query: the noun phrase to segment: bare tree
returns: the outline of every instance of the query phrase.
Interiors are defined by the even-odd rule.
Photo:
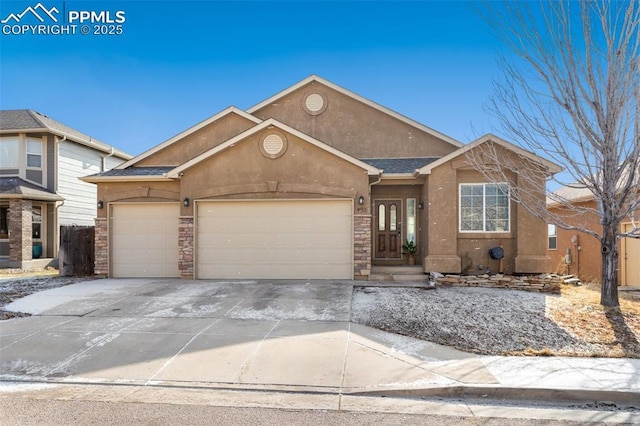
[[[563,191],[547,192],[547,201],[560,207],[561,214],[550,214],[544,199],[535,192],[550,172],[521,156],[505,155],[498,145],[489,143],[469,154],[469,161],[490,180],[510,182],[512,198],[537,217],[562,228],[582,232],[598,239],[601,245],[602,258],[601,305],[619,306],[617,285],[618,253],[617,242],[624,237],[640,237],[640,230],[636,225],[631,232],[623,233],[620,222],[638,212],[640,203],[640,0],[616,1],[603,0],[581,1],[554,0],[556,1],[490,3],[480,12],[513,55],[500,57],[504,78],[494,83],[494,94],[489,105],[490,111],[497,116],[507,137],[529,150],[563,166],[566,171],[551,178],[561,185],[578,188],[592,195],[598,207],[574,203]],[[569,220],[573,217],[597,217],[601,225],[595,232],[583,221]]]

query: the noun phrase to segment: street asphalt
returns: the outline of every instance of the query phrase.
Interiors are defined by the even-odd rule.
[[[94,387],[116,385],[135,390],[141,401],[148,390],[211,390],[249,395],[253,406],[268,406],[269,395],[284,395],[292,401],[305,395],[314,398],[322,409],[347,409],[348,405],[369,404],[379,410],[392,400],[399,405],[418,400],[457,399],[552,402],[583,408],[587,420],[640,423],[640,360],[628,359],[478,356],[428,342],[392,334],[350,322],[352,286],[364,284],[351,281],[191,281],[162,279],[106,279],[89,281],[32,294],[4,308],[34,315],[0,322],[0,393],[31,392],[72,392],[80,385],[88,395]],[[602,407],[616,407],[603,417]]]

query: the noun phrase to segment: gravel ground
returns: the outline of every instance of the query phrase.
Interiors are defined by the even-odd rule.
[[[548,299],[560,297],[520,291],[479,288],[440,288],[434,290],[394,288],[358,287],[354,290],[352,321],[386,331],[406,335],[449,346],[472,353],[501,355],[508,354],[558,354],[586,356],[598,351],[597,345],[586,343],[559,326],[547,317]]]

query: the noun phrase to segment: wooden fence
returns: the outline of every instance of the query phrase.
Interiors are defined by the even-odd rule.
[[[94,273],[94,226],[60,226],[60,235],[59,264],[60,275],[65,276],[92,276]]]

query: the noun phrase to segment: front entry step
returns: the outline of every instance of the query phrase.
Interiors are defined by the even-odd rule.
[[[424,275],[422,266],[373,266],[371,272],[370,281],[393,281],[397,282],[408,281],[415,282],[417,281],[422,282],[426,282],[429,276],[425,274]]]

